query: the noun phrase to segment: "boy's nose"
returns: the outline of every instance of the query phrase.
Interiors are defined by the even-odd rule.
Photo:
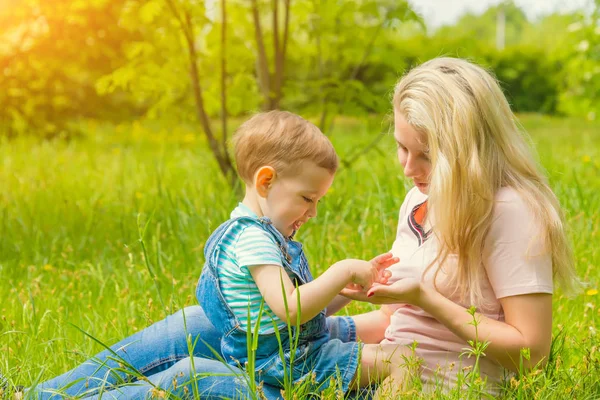
[[[317,211],[317,207],[315,202],[308,210],[306,214],[308,218],[312,218],[316,217],[318,212]]]

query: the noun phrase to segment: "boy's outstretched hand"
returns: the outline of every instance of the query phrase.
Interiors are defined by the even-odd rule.
[[[387,268],[399,262],[399,258],[393,256],[392,252],[388,252],[377,256],[370,261],[377,273],[378,278],[374,280],[374,283],[387,284],[388,280],[392,274]]]
[[[388,280],[391,276],[391,272],[386,269],[400,261],[399,258],[392,255],[392,253],[388,252],[375,257],[367,263],[366,261],[364,265],[366,269],[355,275],[355,279],[350,283],[342,291],[340,294],[352,299],[351,294],[366,293],[373,285],[382,284],[387,284]]]

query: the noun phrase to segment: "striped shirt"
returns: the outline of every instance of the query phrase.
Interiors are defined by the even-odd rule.
[[[243,330],[253,329],[258,318],[263,298],[248,269],[260,265],[274,265],[283,266],[283,255],[275,238],[268,232],[250,221],[243,220],[232,225],[224,235],[219,246],[221,250],[217,262],[217,273],[224,299],[239,321]],[[273,332],[274,328],[273,321],[280,330],[285,327],[286,323],[276,316],[265,302],[260,322],[259,333],[266,333]],[[245,216],[257,218],[255,213],[240,202],[230,215],[231,219]],[[252,322],[249,329],[248,322],[248,311]],[[274,285],[279,283],[273,281]]]

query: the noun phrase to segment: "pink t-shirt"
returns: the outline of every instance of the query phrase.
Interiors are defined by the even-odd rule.
[[[504,321],[504,314],[498,299],[509,296],[536,293],[552,293],[553,288],[551,255],[545,247],[541,230],[534,222],[534,216],[517,191],[511,188],[501,188],[496,196],[493,221],[484,246],[483,265],[485,272],[482,282],[484,301],[477,311],[492,319]],[[422,378],[425,389],[442,386],[448,388],[456,384],[458,370],[474,364],[474,358],[458,357],[468,345],[438,321],[418,307],[410,305],[398,305],[398,309],[393,314],[383,342],[407,345],[417,342],[416,355],[423,359]],[[406,277],[421,277],[425,269],[436,256],[438,243],[435,235],[430,235],[414,220],[414,210],[428,198],[414,187],[407,195],[400,211],[397,235],[391,251],[396,256],[400,258],[400,262],[390,268],[392,275],[390,282]],[[496,391],[495,384],[504,377],[505,370],[492,359],[482,358],[480,362],[480,372],[487,377],[491,393]],[[465,308],[469,307],[468,301],[461,301],[444,282],[445,272],[456,266],[456,258],[448,258],[438,276],[437,287],[441,294]],[[426,282],[431,282],[437,266],[433,266],[424,277]]]

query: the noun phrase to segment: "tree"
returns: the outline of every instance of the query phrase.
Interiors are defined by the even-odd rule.
[[[272,0],[272,24],[274,72],[271,73],[269,66],[261,22],[258,0],[251,0],[252,6],[252,15],[256,40],[257,54],[257,70],[258,84],[263,95],[263,109],[270,110],[279,108],[280,102],[282,98],[282,90],[284,82],[284,70],[285,64],[289,30],[290,10],[290,0],[284,0],[284,12],[283,35],[280,39],[279,28],[280,24],[279,9],[279,0]]]
[[[128,62],[99,81],[97,86],[100,93],[111,93],[116,90],[127,90],[142,104],[148,105],[148,115],[190,120],[192,113],[196,115],[208,144],[223,174],[234,184],[235,176],[226,145],[228,135],[226,117],[239,115],[249,110],[302,106],[298,99],[287,99],[286,91],[313,93],[327,88],[328,82],[334,82],[339,91],[331,90],[326,104],[341,104],[349,98],[359,98],[372,107],[375,101],[369,90],[357,79],[373,52],[373,45],[383,32],[403,20],[418,19],[406,2],[365,0],[346,2],[327,0],[316,2],[280,0],[244,0],[213,2],[178,0],[129,0],[121,16],[121,24],[141,39],[130,43],[127,49]],[[331,52],[335,57],[314,56],[315,39],[336,50]],[[310,22],[320,17],[327,29],[314,30]],[[311,71],[315,64],[332,64],[321,69],[317,77]],[[210,117],[221,115],[221,128],[212,125]],[[295,76],[291,82],[286,81],[286,76]],[[339,112],[339,105],[330,115]],[[356,35],[357,28],[362,30],[361,35]],[[288,34],[295,31],[293,40]],[[220,73],[221,79],[214,79]]]
[[[343,3],[325,0],[312,2],[312,6],[310,35],[315,41],[306,43],[307,47],[315,46],[316,50],[311,66],[305,70],[317,72],[307,76],[308,87],[312,87],[316,92],[308,92],[308,98],[320,98],[318,105],[320,113],[319,127],[326,133],[331,133],[335,116],[340,113],[358,114],[362,111],[370,111],[381,110],[387,100],[381,93],[375,92],[361,78],[367,75],[372,59],[377,57],[378,74],[388,74],[388,78],[395,79],[399,62],[398,58],[392,49],[386,49],[385,43],[401,24],[408,22],[416,22],[424,29],[423,21],[412,9],[407,1],[360,1]],[[386,82],[388,88],[391,82]],[[312,52],[307,48],[306,53]]]
[[[182,3],[176,4],[175,0],[165,0],[171,12],[176,19],[180,30],[183,34],[185,41],[190,69],[189,76],[190,76],[194,98],[197,117],[202,126],[209,145],[219,165],[220,170],[229,180],[232,185],[235,184],[236,176],[226,145],[227,139],[226,90],[225,79],[226,81],[226,59],[225,55],[226,43],[226,4],[225,0],[221,1],[222,13],[221,46],[222,50],[221,59],[221,112],[223,124],[222,139],[220,143],[215,136],[204,103],[204,96],[199,74],[196,45],[196,38],[195,27],[192,21],[192,17],[193,9],[188,4]]]

